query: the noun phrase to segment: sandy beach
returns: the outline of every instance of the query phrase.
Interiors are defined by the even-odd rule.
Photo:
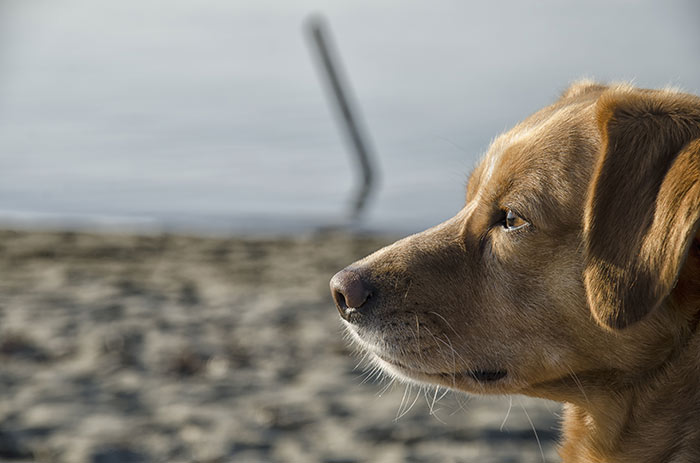
[[[556,462],[557,404],[522,397],[482,398],[450,393],[436,401],[444,391],[410,389],[367,376],[344,336],[328,292],[328,281],[334,272],[359,257],[389,242],[394,238],[328,233],[312,234],[291,238],[208,238],[165,235],[138,236],[55,232],[1,231],[0,242],[0,461],[91,463],[184,462],[313,462],[336,463],[375,462]]]

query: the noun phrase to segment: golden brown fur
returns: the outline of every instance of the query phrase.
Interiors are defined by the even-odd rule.
[[[538,112],[496,139],[470,178],[465,206],[455,217],[427,231],[408,237],[359,261],[334,278],[332,285],[341,313],[349,275],[367,287],[367,298],[343,315],[353,337],[387,373],[409,380],[436,384],[473,393],[497,394],[514,393],[565,401],[564,440],[560,453],[565,462],[700,462],[700,335],[696,329],[700,318],[700,245],[697,237],[700,214],[700,98],[668,90],[640,90],[627,85],[605,86],[586,81],[573,85],[556,103]],[[504,225],[507,211],[512,211],[527,224],[518,229]]]

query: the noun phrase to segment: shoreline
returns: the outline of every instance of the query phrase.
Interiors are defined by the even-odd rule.
[[[348,235],[403,236],[415,233],[431,227],[437,223],[432,221],[401,220],[388,223],[372,219],[351,219],[347,217],[316,214],[260,215],[245,214],[181,215],[164,216],[156,215],[119,215],[81,214],[61,214],[25,211],[0,210],[0,230],[23,230],[29,232],[71,232],[91,234],[144,235],[176,235],[218,238],[263,236],[268,237],[288,237],[329,232]]]

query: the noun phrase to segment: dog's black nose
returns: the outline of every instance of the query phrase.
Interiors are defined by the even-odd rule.
[[[356,271],[345,269],[334,275],[330,282],[330,286],[333,297],[340,314],[342,318],[350,322],[353,315],[360,313],[360,308],[364,305],[371,294],[369,286],[365,280]]]

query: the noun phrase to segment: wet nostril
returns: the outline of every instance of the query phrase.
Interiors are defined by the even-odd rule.
[[[347,309],[348,307],[344,296],[340,291],[336,290],[333,291],[333,296],[335,301],[338,306],[339,307],[343,309]]]
[[[330,284],[333,297],[340,314],[344,319],[348,320],[351,313],[356,312],[365,304],[370,295],[370,291],[369,286],[357,272],[350,270],[343,270],[335,275],[331,280]]]

